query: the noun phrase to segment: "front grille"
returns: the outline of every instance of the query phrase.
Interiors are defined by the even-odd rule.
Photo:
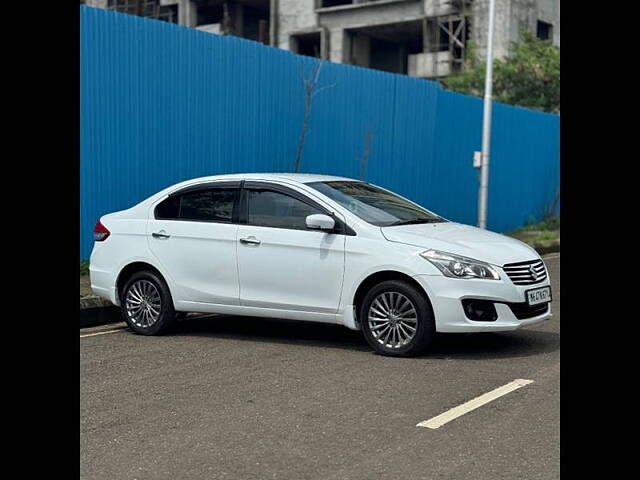
[[[547,274],[545,266],[542,260],[532,260],[534,261],[529,261],[507,264],[503,266],[505,272],[514,284],[519,285],[529,285],[539,283],[547,279]]]
[[[549,303],[538,305],[530,306],[525,302],[521,303],[507,303],[507,304],[517,319],[521,320],[531,318],[547,313],[549,307]]]

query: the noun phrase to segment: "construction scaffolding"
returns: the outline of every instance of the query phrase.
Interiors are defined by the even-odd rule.
[[[442,77],[462,71],[466,55],[467,43],[471,33],[471,8],[472,0],[449,0],[451,9],[449,14],[425,18],[423,25],[424,52],[427,65],[422,66],[428,77]]]

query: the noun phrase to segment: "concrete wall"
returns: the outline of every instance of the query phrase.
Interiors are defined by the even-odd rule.
[[[290,51],[290,35],[313,30],[317,28],[317,16],[314,9],[315,5],[315,0],[278,0],[277,39],[277,47]]]
[[[560,0],[538,0],[537,5],[538,19],[544,21],[553,25],[553,43],[558,46],[560,46]]]
[[[366,26],[400,22],[420,18],[423,14],[423,0],[382,0],[378,2],[315,9],[316,0],[278,0],[278,25],[277,46],[287,50],[291,49],[290,38],[293,34],[316,30],[321,26],[327,29],[328,59],[337,63],[347,63],[351,47],[349,38],[345,33],[345,28],[356,28]],[[365,48],[364,40],[358,40],[357,49],[361,50]],[[445,0],[435,0],[436,2],[444,4]],[[428,4],[434,0],[426,0]]]
[[[450,0],[423,0],[423,9],[425,16],[432,17],[430,16],[435,16],[446,15],[452,11]]]
[[[508,54],[511,37],[510,31],[511,6],[512,0],[496,0],[495,5],[495,23],[494,54],[495,58],[503,58]],[[474,43],[479,58],[484,60],[487,47],[488,29],[489,0],[474,0],[472,8],[471,31],[471,39]]]
[[[521,41],[520,29],[524,28],[535,35],[538,20],[553,24],[553,43],[560,46],[560,0],[496,0],[495,36],[494,41],[494,54],[496,58],[502,58],[507,55],[513,42]],[[476,46],[477,53],[480,58],[484,58],[484,52],[486,51],[488,22],[488,10],[489,0],[475,0],[473,7],[472,30],[471,36]]]
[[[419,19],[424,16],[422,2],[404,0],[400,1],[383,0],[379,2],[348,6],[337,7],[322,9],[318,11],[318,15],[320,23],[330,28],[355,28],[401,22]]]
[[[329,60],[338,63],[349,63],[350,50],[354,48],[362,52],[364,40],[357,40],[358,36],[353,40],[359,45],[351,45],[352,40],[345,30],[370,26],[389,24],[421,19],[424,15],[422,1],[400,0],[381,0],[379,2],[324,8],[317,10],[318,23],[328,29],[330,38],[330,51]]]
[[[106,8],[108,0],[85,0],[85,4],[88,6],[103,8]]]

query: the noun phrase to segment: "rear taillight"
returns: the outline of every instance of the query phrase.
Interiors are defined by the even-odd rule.
[[[97,242],[106,240],[110,234],[109,230],[99,221],[95,225],[93,233],[94,239]]]

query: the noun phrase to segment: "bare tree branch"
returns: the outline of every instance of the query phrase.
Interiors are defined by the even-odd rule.
[[[302,156],[304,145],[309,128],[309,122],[313,100],[316,94],[325,89],[335,86],[335,84],[324,86],[318,89],[318,82],[322,68],[324,64],[325,60],[317,60],[314,70],[308,78],[301,72],[303,82],[305,109],[303,120],[303,125],[296,151],[296,155],[294,167],[294,172],[299,172],[301,167]]]
[[[312,96],[314,96],[326,89],[334,87],[337,83],[332,83],[334,84],[327,85],[317,89],[312,93]]]

